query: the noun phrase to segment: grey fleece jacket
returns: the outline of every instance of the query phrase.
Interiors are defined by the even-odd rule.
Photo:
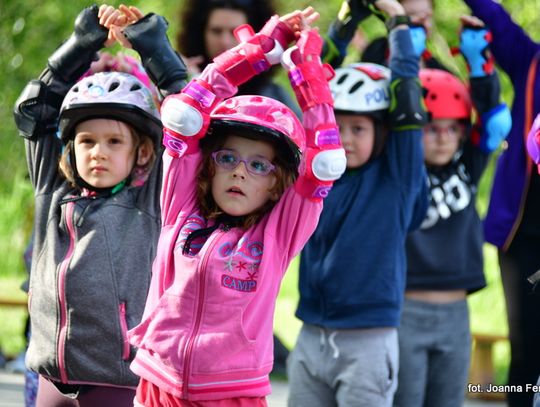
[[[157,163],[143,187],[126,187],[117,194],[107,198],[82,197],[58,172],[58,158],[61,147],[59,140],[52,133],[26,142],[27,159],[32,183],[35,189],[35,237],[29,296],[29,306],[31,318],[31,337],[26,361],[29,368],[56,381],[73,384],[81,383],[126,386],[136,386],[139,380],[128,368],[134,353],[127,342],[126,331],[139,323],[144,308],[160,227],[159,194],[161,179],[161,162]]]

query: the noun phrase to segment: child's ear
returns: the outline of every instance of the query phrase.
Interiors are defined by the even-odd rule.
[[[137,161],[136,165],[142,167],[146,165],[149,161],[152,155],[153,151],[153,146],[151,141],[149,140],[145,140],[144,142],[140,144],[138,148]]]

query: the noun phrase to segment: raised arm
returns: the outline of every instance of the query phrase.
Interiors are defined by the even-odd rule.
[[[341,145],[338,129],[333,110],[333,99],[329,88],[328,81],[333,75],[333,70],[329,65],[321,63],[320,55],[322,47],[322,40],[317,31],[309,28],[302,31],[297,45],[287,50],[283,56],[283,65],[289,72],[289,78],[299,104],[303,112],[303,122],[306,134],[306,149],[304,156],[303,172],[295,184],[296,189],[301,195],[315,200],[325,198],[328,194],[334,181],[340,177],[346,168],[346,160],[344,151]]]
[[[44,188],[53,187],[54,181],[58,174],[57,163],[61,148],[61,142],[55,136],[57,130],[59,113],[62,102],[67,93],[84,72],[88,70],[92,61],[97,58],[97,51],[104,46],[108,36],[108,30],[99,22],[97,5],[82,10],[75,21],[73,34],[48,58],[47,66],[38,79],[30,81],[23,90],[15,103],[14,112],[14,119],[20,135],[26,139],[27,159],[31,181],[37,193],[42,192]]]
[[[467,63],[469,74],[472,100],[479,117],[478,122],[473,133],[477,138],[472,140],[486,153],[490,153],[496,149],[509,133],[512,123],[510,112],[508,108],[500,99],[500,85],[497,73],[494,68],[494,62],[490,47],[492,35],[479,19],[465,15],[462,19],[464,25],[460,35],[460,51]]]
[[[198,140],[206,134],[210,120],[210,114],[214,107],[222,100],[235,94],[239,85],[247,81],[255,75],[267,70],[279,61],[283,51],[295,37],[293,27],[277,16],[273,16],[259,33],[255,34],[249,25],[244,25],[237,28],[235,34],[240,43],[235,47],[223,53],[215,58],[213,63],[209,65],[198,78],[190,81],[180,94],[171,96],[165,99],[162,108],[162,120],[165,128],[164,137],[164,144],[170,154],[177,157],[198,151]]]
[[[97,56],[97,51],[103,47],[108,35],[108,30],[99,23],[97,6],[92,6],[84,9],[77,17],[72,35],[49,57],[47,66],[38,79],[30,81],[24,89],[16,102],[14,112],[15,121],[21,135],[26,138],[36,138],[46,134],[54,134],[56,130],[59,111],[63,98],[71,87],[89,68],[91,63]]]
[[[354,36],[359,23],[371,15],[371,11],[362,0],[344,0],[341,5],[340,9],[337,16],[330,25],[327,34],[324,38],[324,43],[321,56],[324,62],[328,63],[335,68],[341,65],[347,53],[347,48]]]
[[[168,26],[166,19],[159,15],[152,13],[143,16],[137,8],[132,7],[120,6],[120,10],[132,19],[137,19],[134,23],[126,26],[122,31],[123,36],[127,39],[135,51],[139,53],[143,67],[159,90],[162,95],[166,96],[180,92],[186,83],[187,75],[186,67],[179,54],[174,51],[166,34]]]

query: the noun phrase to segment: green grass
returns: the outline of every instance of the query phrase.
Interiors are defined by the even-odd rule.
[[[23,350],[25,345],[24,332],[27,310],[21,307],[3,306],[0,309],[0,321],[3,321],[0,325],[0,348],[6,356],[13,357]],[[26,299],[26,294],[19,288],[24,278],[16,277],[4,277],[0,277],[0,298],[5,299]]]

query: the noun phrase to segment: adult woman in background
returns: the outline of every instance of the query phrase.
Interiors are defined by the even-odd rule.
[[[216,56],[235,45],[237,41],[233,33],[234,29],[243,24],[250,24],[256,33],[276,11],[271,0],[187,0],[184,6],[180,8],[179,13],[180,30],[176,40],[176,48],[182,55],[192,76],[198,75]],[[256,94],[271,97],[284,103],[300,116],[300,110],[287,91],[272,80],[272,69],[255,77],[240,87],[238,94]]]

